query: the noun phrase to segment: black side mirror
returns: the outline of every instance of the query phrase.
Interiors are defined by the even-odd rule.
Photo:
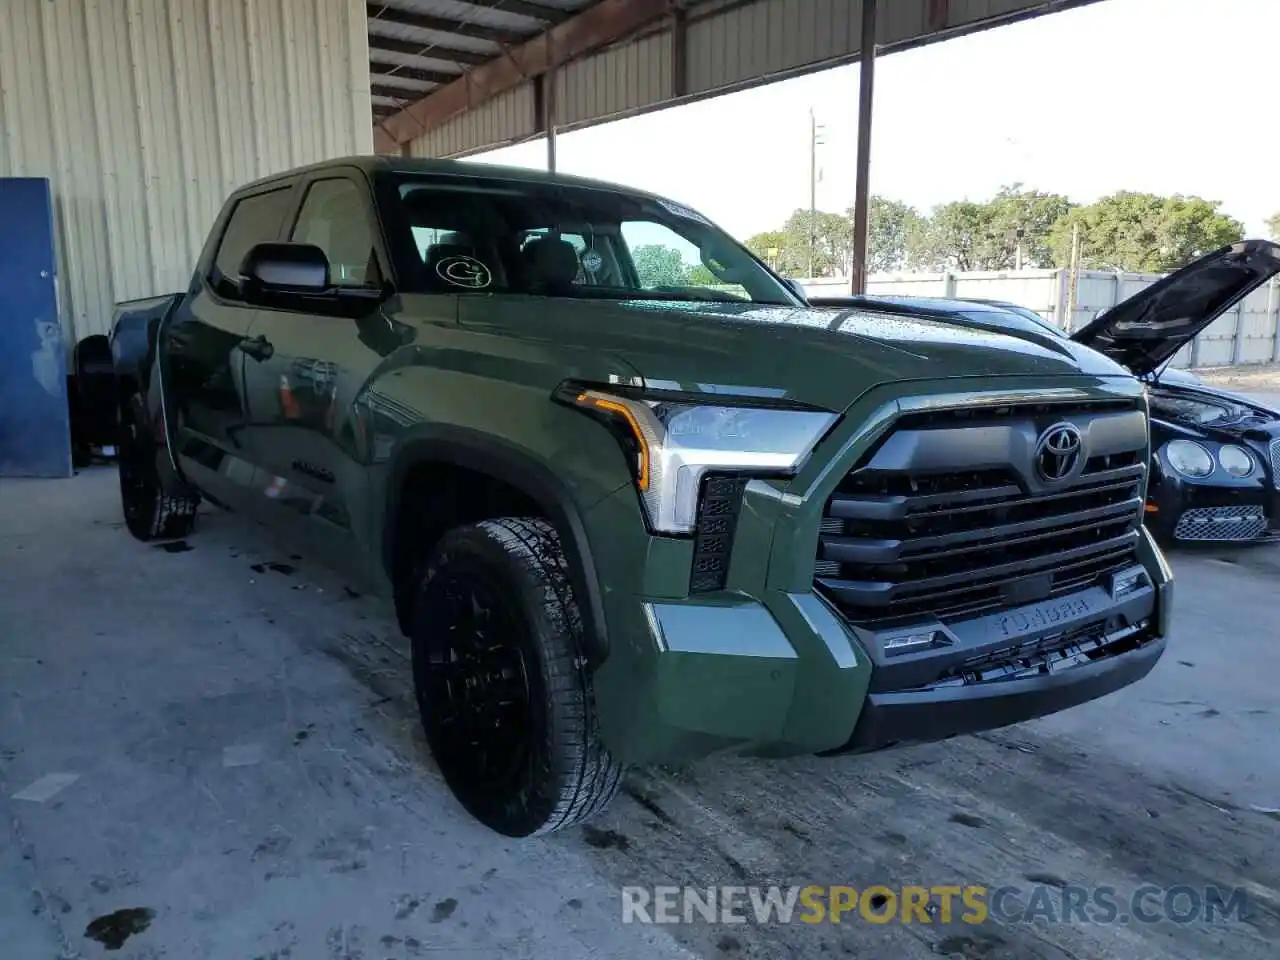
[[[312,244],[285,242],[264,242],[253,246],[244,257],[240,267],[242,293],[248,302],[259,303],[279,296],[324,294],[330,288],[329,263],[322,249]]]

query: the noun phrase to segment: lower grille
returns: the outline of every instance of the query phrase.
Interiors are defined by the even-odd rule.
[[[1140,636],[1149,624],[1144,621],[1108,634],[1105,620],[1098,620],[1077,628],[972,659],[940,675],[930,688],[967,685],[1021,679],[1029,676],[1049,674],[1132,648],[1140,643]]]
[[[1258,539],[1268,532],[1268,521],[1261,505],[1230,506],[1190,508],[1182,513],[1175,527],[1174,539],[1200,541],[1245,541]]]
[[[690,587],[690,591],[696,593],[723,589],[726,584],[734,535],[747,478],[728,476],[708,476],[703,480],[695,538]]]
[[[963,618],[1063,595],[1101,582],[1107,574],[1135,563],[1142,515],[1147,436],[1143,412],[1109,407],[1008,411],[1000,419],[974,414],[964,421],[901,425],[857,468],[849,473],[826,505],[815,566],[815,586],[853,622],[877,625],[916,617]],[[1066,418],[1089,438],[1077,471],[1069,481],[1053,484],[1036,479],[1031,453],[1044,430]]]

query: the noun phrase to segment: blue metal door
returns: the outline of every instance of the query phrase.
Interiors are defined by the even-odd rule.
[[[66,477],[72,475],[65,350],[57,304],[50,181],[39,178],[0,178],[0,476]]]

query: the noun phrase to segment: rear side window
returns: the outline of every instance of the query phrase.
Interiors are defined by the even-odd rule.
[[[241,264],[245,255],[255,244],[276,239],[289,204],[290,187],[283,187],[276,190],[243,198],[235,205],[222,238],[215,260],[217,279],[238,277]]]

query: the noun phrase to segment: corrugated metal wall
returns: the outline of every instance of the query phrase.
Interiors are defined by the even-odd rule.
[[[856,60],[860,41],[861,2],[853,0],[706,0],[688,4],[685,55],[686,97],[726,92],[773,78]],[[556,71],[557,124],[562,127],[581,126],[656,108],[674,99],[673,33],[668,21],[637,38],[608,48]],[[1081,4],[1087,0],[880,0],[877,43],[887,51],[1023,16]],[[534,137],[539,129],[530,82],[514,93],[505,94],[417,138],[409,146],[413,156],[458,156]]]
[[[0,0],[0,176],[44,176],[53,180],[63,321],[70,341],[108,329],[113,302],[185,288],[207,231],[228,192],[237,185],[279,170],[333,156],[372,152],[366,11],[362,0]]]
[[[478,106],[457,120],[429,132],[411,142],[409,152],[412,157],[441,157],[454,156],[468,151],[476,138],[486,142],[497,142],[510,139],[512,129],[523,131],[518,136],[522,138],[532,135],[535,112],[535,99],[531,83],[522,85]]]

